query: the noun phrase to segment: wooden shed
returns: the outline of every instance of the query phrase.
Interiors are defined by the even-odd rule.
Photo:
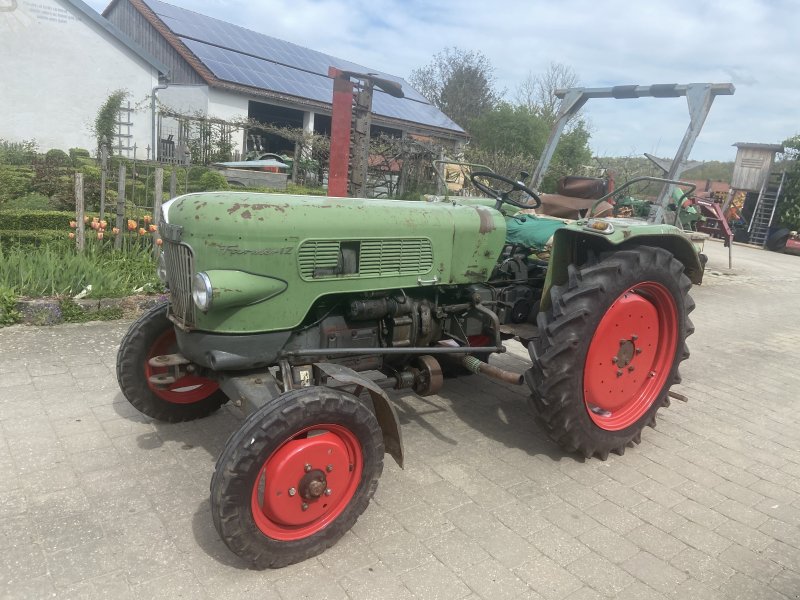
[[[774,163],[776,153],[783,152],[785,148],[779,144],[744,143],[740,142],[734,145],[737,151],[731,185],[731,189],[752,192],[760,192],[769,175]]]

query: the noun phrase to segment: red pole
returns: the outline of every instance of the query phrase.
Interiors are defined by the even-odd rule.
[[[331,143],[329,163],[328,186],[328,195],[332,197],[348,197],[348,174],[351,132],[353,93],[353,85],[348,77],[342,77],[339,69],[329,67],[329,77],[333,78],[333,92],[331,132]]]

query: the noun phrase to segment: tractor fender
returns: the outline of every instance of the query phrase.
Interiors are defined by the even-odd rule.
[[[589,250],[597,254],[610,251],[629,250],[639,246],[659,247],[669,251],[676,259],[684,265],[685,273],[693,284],[698,285],[702,283],[704,268],[700,255],[692,241],[679,229],[668,225],[619,228],[611,236],[569,226],[555,232],[553,241],[550,261],[541,300],[541,311],[550,309],[550,290],[553,285],[562,285],[567,282],[569,265],[579,263],[581,255],[585,257]]]
[[[347,367],[335,363],[320,362],[313,365],[331,378],[346,384],[354,384],[362,387],[368,391],[373,402],[376,417],[383,433],[384,444],[386,452],[391,455],[400,467],[404,467],[404,449],[399,419],[396,410],[383,389],[374,382],[363,376],[359,373]]]

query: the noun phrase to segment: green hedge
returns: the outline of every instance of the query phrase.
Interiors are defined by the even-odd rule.
[[[22,231],[43,230],[57,230],[65,232],[69,231],[69,222],[76,219],[74,211],[45,211],[23,210],[16,210],[6,210],[0,211],[0,231],[12,232],[18,230]]]
[[[34,247],[47,246],[51,246],[55,243],[60,242],[67,246],[74,245],[74,241],[69,239],[68,234],[70,230],[68,226],[59,231],[51,230],[6,230],[0,229],[0,248]]]

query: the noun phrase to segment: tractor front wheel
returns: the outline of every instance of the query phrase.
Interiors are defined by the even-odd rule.
[[[689,355],[684,339],[694,331],[688,314],[695,306],[688,294],[691,283],[683,273],[683,265],[667,251],[656,247],[641,246],[634,249],[611,253],[598,262],[581,268],[570,264],[567,283],[551,288],[551,311],[539,314],[540,337],[533,342],[534,365],[525,376],[531,388],[534,409],[550,437],[567,450],[605,459],[611,451],[621,455],[627,446],[640,442],[643,427],[655,425],[656,411],[669,403],[668,394],[671,385],[680,382],[679,363]]]
[[[173,325],[168,318],[168,305],[164,302],[143,313],[131,326],[122,341],[118,351],[116,368],[118,382],[123,393],[130,403],[142,413],[160,421],[175,422],[194,420],[209,415],[229,400],[214,380],[188,373],[167,386],[157,386],[150,382],[150,377],[168,369],[164,367],[152,367],[148,361],[156,356],[176,353],[178,349]]]
[[[383,466],[384,445],[381,429],[373,412],[355,396],[325,387],[307,387],[283,394],[249,416],[240,429],[231,436],[218,460],[211,484],[211,501],[214,524],[223,541],[235,553],[257,568],[278,568],[315,556],[331,546],[349,530],[366,508],[376,489]]]

